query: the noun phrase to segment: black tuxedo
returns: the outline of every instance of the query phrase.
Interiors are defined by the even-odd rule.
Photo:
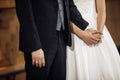
[[[45,44],[43,43],[48,43],[50,45],[54,44],[54,39],[52,39],[54,36],[56,31],[57,13],[58,9],[58,5],[57,0],[16,0],[16,4],[17,12],[20,23],[20,49],[25,52],[30,52],[39,48],[43,48],[41,47]],[[70,46],[70,32],[71,34],[69,22],[70,20],[74,22],[76,25],[82,29],[85,29],[87,25],[87,22],[83,20],[80,14],[75,6],[73,2],[73,0],[69,0],[69,3],[68,0],[64,0],[65,20],[65,26],[67,30],[66,33],[67,34],[66,37],[68,37],[69,40],[66,40],[69,42],[67,42]],[[31,34],[33,35],[30,35]]]
[[[41,48],[44,50],[46,56],[47,55],[51,55],[56,52],[58,43],[58,34],[62,34],[56,31],[57,16],[58,12],[58,4],[57,0],[16,0],[16,8],[18,17],[20,24],[20,50],[22,50],[26,54]],[[63,42],[65,42],[65,45],[71,45],[71,34],[70,25],[70,21],[74,22],[78,27],[84,30],[88,24],[81,16],[73,2],[73,0],[63,0],[64,8],[64,19],[65,29],[62,33],[64,40],[63,38]],[[55,54],[52,55],[55,56]]]

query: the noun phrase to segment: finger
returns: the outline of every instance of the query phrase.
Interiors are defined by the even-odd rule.
[[[92,33],[92,35],[97,34],[97,31],[95,29]]]
[[[97,32],[97,31],[92,29],[91,29],[88,31],[92,34],[98,33]]]
[[[37,66],[41,68],[42,67],[42,63],[40,58],[39,60],[39,65]]]
[[[92,34],[90,37],[90,40],[88,41],[90,45],[95,44],[96,44],[98,40],[96,38],[96,36],[95,38]]]
[[[91,39],[96,42],[100,40],[98,37],[92,36]]]
[[[96,40],[91,40],[90,44],[92,45],[93,44],[97,44],[99,42]]]
[[[32,63],[33,67],[35,64],[35,60],[36,59],[32,58]]]
[[[45,58],[43,56],[42,61],[42,65],[44,68],[45,64]]]
[[[93,43],[94,42],[90,40],[85,42],[87,45],[92,45]]]
[[[101,39],[95,37],[91,37],[91,40],[89,41],[90,45],[99,43]]]
[[[95,30],[94,30],[90,33],[95,34],[98,32]]]
[[[36,59],[35,63],[36,67],[39,67],[39,63],[40,64],[38,60]]]

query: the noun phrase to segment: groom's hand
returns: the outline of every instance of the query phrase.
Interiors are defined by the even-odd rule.
[[[44,53],[42,49],[38,49],[40,50],[33,51],[32,54],[32,64],[37,67],[41,67],[40,68],[45,66],[45,60]]]

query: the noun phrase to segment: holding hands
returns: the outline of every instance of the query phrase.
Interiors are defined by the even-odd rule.
[[[102,33],[96,30],[90,29],[86,29],[88,30],[85,30],[83,35],[84,35],[82,38],[84,42],[88,45],[99,44],[97,43],[101,42]]]
[[[94,45],[99,43],[100,42],[101,42],[102,33],[96,30],[90,29],[88,29],[84,31],[82,30],[78,27],[72,22],[71,23],[72,32],[78,36],[80,38],[88,45]]]

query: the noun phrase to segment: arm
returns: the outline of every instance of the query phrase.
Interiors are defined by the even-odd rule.
[[[31,0],[15,0],[16,4],[16,10],[17,14],[20,24],[20,50],[24,51],[22,52],[28,52],[26,53],[34,51],[41,48],[42,47],[41,45],[40,38],[39,38],[37,29],[36,25],[34,21],[34,15],[33,17],[32,7]]]
[[[80,38],[88,45],[97,44],[100,40],[100,38],[96,36],[94,36],[91,34],[89,33],[96,33],[96,30],[84,30],[84,31],[79,28],[72,22],[70,22],[71,28],[72,28],[72,32],[78,36]]]
[[[98,15],[97,16],[97,30],[102,33],[105,22],[106,18],[106,13],[105,0],[96,0],[96,6]]]
[[[16,4],[16,9],[18,17],[20,24],[20,50],[21,50],[26,53],[31,53],[32,57],[32,64],[36,66],[37,67],[41,67],[45,66],[44,52],[43,52],[40,40],[37,29],[36,25],[34,21],[34,15],[33,17],[32,7],[31,0],[15,0]]]
[[[88,25],[88,21],[87,23],[82,17],[80,13],[74,3],[73,0],[69,0],[70,14],[70,18],[73,23],[80,28],[80,29],[85,30]]]

